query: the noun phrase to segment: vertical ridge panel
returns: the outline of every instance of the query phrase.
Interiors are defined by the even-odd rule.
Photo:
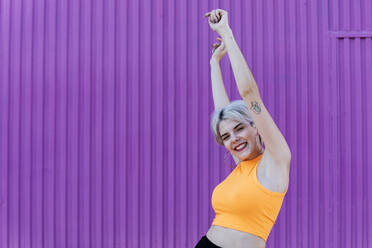
[[[295,1],[285,2],[288,9],[285,23],[287,28],[286,43],[286,72],[285,72],[287,84],[286,85],[286,92],[288,95],[287,101],[288,103],[286,107],[287,111],[288,122],[296,119],[297,109],[297,99],[298,97],[296,93],[298,87],[296,83],[298,78],[297,67],[297,48],[297,27],[291,24],[297,21]],[[287,245],[289,247],[296,247],[299,237],[298,235],[293,235],[298,232],[296,228],[298,219],[298,208],[297,199],[294,197],[288,197],[286,200],[287,208],[282,210],[286,211],[288,218],[285,229]],[[300,126],[296,125],[291,126],[288,124],[286,128],[289,132],[286,132],[288,141],[292,154],[291,165],[297,165],[299,160],[301,162],[300,156],[296,156],[293,149],[297,146],[297,133]],[[294,186],[299,182],[297,166],[292,166],[290,173],[290,180],[289,190],[294,196],[298,196],[298,188]]]
[[[297,233],[298,237],[297,244],[298,247],[305,246],[303,247],[309,246],[309,236],[310,232],[309,225],[310,212],[309,203],[309,189],[308,172],[309,168],[308,143],[308,136],[309,128],[307,106],[309,104],[308,99],[308,87],[309,83],[308,66],[309,43],[308,38],[308,27],[307,22],[310,21],[307,16],[307,6],[303,1],[298,1],[296,4],[296,8],[297,30],[299,33],[296,46],[297,52],[297,60],[298,66],[297,71],[298,77],[297,82],[301,83],[297,89],[297,95],[299,96],[296,103],[298,106],[296,115],[297,121],[301,126],[298,130],[297,139],[298,147],[307,147],[307,149],[301,149],[296,152],[296,150],[292,151],[293,155],[301,157],[295,167],[298,171],[299,184],[297,186],[298,189],[296,198],[298,206],[297,219],[297,225],[303,225],[303,230],[297,229]],[[307,233],[304,235],[300,235],[303,233]]]
[[[44,71],[43,67],[44,59],[44,11],[45,6],[43,2],[39,1],[34,1],[33,22],[33,36],[32,77],[32,113],[31,111],[32,121],[31,125],[32,135],[31,139],[32,144],[31,177],[31,231],[32,229],[31,236],[32,237],[31,246],[42,246],[43,242],[43,218],[44,220],[42,204],[43,196],[42,194],[43,190],[43,133],[43,108],[44,96],[43,92],[44,84]]]
[[[43,138],[43,159],[44,163],[43,170],[43,214],[45,218],[43,223],[44,231],[43,245],[47,247],[51,247],[55,245],[54,212],[54,197],[55,175],[56,177],[55,168],[55,111],[55,75],[56,65],[55,61],[56,53],[56,38],[55,34],[56,26],[56,1],[49,1],[45,3],[45,13],[44,20],[45,24],[44,37],[45,42],[44,51],[45,56],[44,65],[44,98],[43,107],[44,109],[43,124],[45,134]]]
[[[139,194],[139,198],[138,207],[140,211],[139,220],[140,225],[139,228],[140,233],[139,240],[139,247],[149,247],[151,244],[152,226],[152,219],[150,214],[151,201],[151,183],[153,179],[151,175],[153,165],[151,143],[153,136],[151,130],[153,126],[152,112],[158,110],[146,111],[147,105],[152,106],[154,94],[152,94],[153,84],[151,83],[146,83],[152,81],[151,50],[151,44],[153,43],[152,34],[153,34],[152,29],[147,27],[151,26],[153,18],[151,11],[152,6],[152,2],[148,0],[140,2],[139,8],[141,16],[148,17],[146,18],[140,18],[139,31],[139,64],[140,68],[139,73],[139,96],[138,100],[139,104],[139,113],[143,113],[137,115],[139,118],[139,136],[134,138],[139,138],[138,150],[139,162],[139,175],[138,182],[140,186],[138,194]],[[143,31],[147,29],[147,33]],[[146,101],[141,100],[146,98]]]
[[[21,66],[20,56],[21,34],[17,31],[21,29],[21,5],[20,1],[12,1],[10,7],[11,16],[10,21],[10,35],[9,58],[9,105],[8,110],[9,112],[8,119],[9,130],[8,143],[8,206],[9,206],[7,214],[9,218],[8,225],[8,246],[18,246],[19,242],[18,238],[19,234],[19,212],[20,207],[18,203],[19,201],[19,188],[20,183],[19,179],[20,171],[20,161],[19,157],[20,138],[19,134],[20,126],[20,109],[19,105],[20,95],[20,64]]]
[[[66,118],[67,124],[67,162],[66,205],[67,246],[73,248],[78,247],[79,233],[79,227],[78,222],[79,218],[79,197],[78,193],[79,177],[79,160],[80,154],[79,149],[80,137],[79,126],[81,111],[80,112],[79,97],[80,94],[79,89],[80,79],[79,56],[80,21],[79,19],[80,9],[80,3],[77,1],[70,1],[68,3],[68,25],[67,29],[68,35],[67,42],[67,100],[67,114]]]
[[[364,145],[363,156],[366,160],[364,160],[364,164],[366,165],[367,177],[364,177],[365,181],[364,182],[368,186],[364,188],[367,196],[368,197],[364,198],[367,202],[367,211],[364,212],[367,217],[366,219],[367,221],[365,225],[366,231],[365,239],[367,239],[366,246],[367,247],[372,244],[372,229],[369,225],[372,220],[372,189],[372,184],[371,180],[367,180],[372,174],[372,169],[370,165],[372,158],[371,152],[367,152],[372,148],[372,141],[371,143],[372,131],[371,127],[368,123],[372,120],[371,114],[368,115],[368,109],[372,109],[372,102],[368,96],[367,92],[371,92],[372,88],[371,84],[368,83],[368,78],[372,77],[372,73],[369,69],[368,65],[372,63],[372,39],[366,40],[365,50],[365,63],[363,68],[365,73],[365,80],[363,83],[365,91],[364,91],[362,96],[364,101],[363,108],[365,114],[363,115],[364,119],[364,128],[362,129],[366,131],[366,137],[363,141]]]
[[[102,48],[103,53],[102,90],[101,94],[103,99],[102,104],[102,140],[103,144],[102,149],[102,235],[103,247],[113,247],[115,238],[114,221],[114,206],[115,202],[114,195],[114,187],[115,183],[114,178],[114,169],[115,165],[114,161],[115,153],[114,133],[115,129],[115,96],[115,76],[115,56],[114,46],[115,28],[115,0],[111,0],[109,1],[103,1],[103,33]]]
[[[175,42],[175,35],[176,25],[175,21],[176,16],[175,9],[176,1],[168,0],[165,4],[165,9],[164,16],[165,20],[164,33],[166,33],[164,55],[167,59],[164,63],[165,69],[165,77],[164,79],[166,87],[166,95],[168,102],[165,109],[167,113],[167,133],[166,138],[167,150],[166,148],[167,156],[166,161],[169,166],[166,169],[166,183],[167,187],[166,194],[166,204],[167,214],[164,221],[166,226],[165,233],[167,233],[165,240],[165,245],[171,247],[175,247],[175,240],[176,232],[175,228],[176,210],[174,206],[176,199],[176,187],[173,187],[177,181],[175,174],[179,172],[179,166],[176,160],[176,156],[175,152],[177,148],[174,144],[175,143],[176,121],[176,97],[175,93],[176,89],[175,81],[176,77],[176,73],[175,69],[177,64],[176,61],[177,54],[176,53],[179,49]],[[181,128],[177,126],[177,131]]]
[[[9,60],[10,28],[10,1],[0,1],[0,30],[2,34],[0,37],[0,106],[0,219],[3,221],[0,221],[0,246],[8,246],[8,225],[9,221],[8,212],[9,207],[8,198],[8,173],[9,169],[8,160],[8,139],[9,134],[8,130],[9,126],[8,121],[9,109],[9,69],[10,65]]]
[[[33,7],[32,2],[27,2],[22,5],[21,15],[22,17],[22,22],[21,26],[23,31],[21,35],[21,64],[20,87],[20,137],[22,137],[20,140],[20,188],[19,205],[22,206],[19,210],[20,226],[20,230],[19,247],[27,247],[31,242],[31,196],[31,192],[30,188],[31,184],[31,172],[30,163],[32,154],[31,153],[31,148],[32,144],[31,139],[31,110],[32,100],[31,96],[32,86],[31,82],[32,68],[32,13]]]
[[[358,39],[351,42],[351,52],[352,56],[351,61],[352,79],[353,83],[351,88],[352,112],[356,118],[352,121],[351,126],[355,133],[352,135],[351,144],[354,144],[351,154],[352,154],[352,161],[361,161],[361,166],[356,166],[352,171],[351,175],[352,191],[352,195],[358,199],[363,199],[362,188],[364,184],[359,182],[363,177],[362,170],[365,165],[362,159],[362,146],[361,144],[363,140],[362,133],[363,128],[362,125],[362,105],[361,70],[362,66],[361,61],[361,41]],[[362,201],[352,201],[352,229],[355,230],[362,226],[363,211],[362,206]],[[352,232],[352,247],[363,247],[362,242],[362,236],[363,232]]]
[[[128,17],[125,10],[128,8],[128,1],[116,1],[115,16],[116,16],[115,35],[115,103],[115,169],[114,173],[115,179],[114,191],[115,191],[114,197],[116,202],[114,211],[115,223],[114,221],[115,237],[115,245],[122,247],[128,247],[128,238],[127,233],[128,231],[126,213],[128,213],[128,207],[127,209],[129,185],[128,182],[129,178],[128,173],[128,166],[126,165],[126,161],[129,151],[129,147],[126,142],[129,133],[128,128],[128,89],[129,83],[127,79],[128,72],[127,67],[127,59],[128,53],[127,49],[128,45],[127,35],[128,31]],[[91,26],[92,31],[95,28]]]
[[[191,1],[187,7],[188,19],[187,36],[188,36],[186,41],[189,58],[187,61],[189,80],[187,81],[190,86],[188,89],[188,104],[187,115],[190,120],[190,123],[187,128],[188,137],[190,137],[189,142],[194,145],[190,147],[188,154],[189,159],[187,167],[188,171],[188,185],[190,185],[188,193],[187,212],[187,216],[197,216],[199,211],[197,204],[199,202],[192,199],[199,199],[198,179],[197,175],[199,171],[199,166],[200,156],[198,156],[198,150],[200,150],[199,140],[201,135],[200,128],[200,120],[198,114],[198,106],[200,106],[199,96],[198,92],[202,89],[198,86],[202,83],[198,78],[198,68],[200,65],[197,55],[198,49],[198,36],[199,30],[198,25],[203,19],[203,13],[197,10],[198,1]],[[187,246],[192,247],[193,245],[193,241],[199,237],[198,226],[198,218],[188,218],[188,222],[187,229],[190,231],[187,237],[188,242]]]
[[[68,44],[68,17],[68,1],[57,1],[56,12],[56,60],[55,64],[56,68],[55,85],[55,154],[55,163],[54,165],[56,174],[55,179],[54,204],[55,202],[54,217],[55,247],[66,247],[67,243],[67,202],[67,160],[68,162],[67,153],[67,123],[66,119],[67,113],[67,86],[68,58],[67,54]]]
[[[128,247],[140,247],[140,228],[142,228],[141,219],[140,218],[142,213],[139,205],[139,197],[144,194],[141,191],[147,182],[142,184],[138,181],[142,175],[140,175],[140,168],[143,167],[143,159],[140,159],[138,152],[140,145],[140,133],[144,131],[139,129],[140,123],[140,114],[141,110],[139,107],[140,101],[141,103],[139,88],[140,74],[145,73],[142,62],[143,62],[140,58],[142,48],[141,41],[142,36],[140,36],[141,24],[144,19],[140,16],[146,16],[140,8],[139,1],[129,1],[128,13],[133,13],[128,20],[128,48],[129,53],[128,54],[128,83],[132,86],[128,88],[131,93],[130,94],[128,109],[130,110],[130,115],[128,116],[130,119],[128,131],[130,132],[128,138],[128,146],[130,152],[126,164],[128,167],[131,174],[131,180],[128,181],[128,185],[130,185],[128,198],[129,200],[128,209],[129,207],[127,226],[128,224],[128,237],[133,237],[128,240]]]
[[[176,112],[175,116],[176,120],[175,125],[175,142],[172,144],[177,147],[175,151],[175,158],[174,165],[176,166],[174,175],[177,185],[175,192],[175,201],[174,205],[175,209],[175,218],[177,219],[177,223],[175,226],[175,247],[187,247],[189,242],[187,239],[190,230],[187,230],[187,223],[188,219],[187,212],[187,202],[192,199],[188,199],[188,188],[187,181],[190,175],[187,174],[189,160],[187,156],[188,148],[187,144],[189,140],[187,133],[187,127],[189,123],[187,119],[187,105],[189,82],[189,75],[187,75],[187,62],[189,58],[188,52],[189,46],[186,46],[188,22],[186,21],[181,21],[187,19],[186,7],[186,1],[176,1],[175,4],[176,9],[175,10],[176,18],[172,21],[176,22],[175,39],[176,56],[175,61],[177,65],[175,69],[175,102]]]
[[[102,174],[104,169],[103,164],[103,156],[102,149],[104,145],[102,141],[103,135],[103,103],[103,50],[103,1],[99,0],[91,1],[92,5],[92,16],[91,20],[92,24],[92,32],[91,37],[92,41],[91,46],[91,54],[92,58],[91,65],[92,70],[91,75],[91,114],[90,118],[91,122],[91,144],[90,148],[91,158],[91,176],[90,211],[90,215],[91,224],[90,228],[91,238],[90,242],[93,248],[98,248],[103,246],[103,215],[102,205],[103,199],[103,179]]]
[[[198,154],[198,170],[197,174],[198,182],[198,203],[197,214],[198,226],[193,228],[197,229],[198,234],[205,232],[210,224],[209,220],[210,216],[211,202],[211,189],[209,186],[210,181],[209,176],[209,168],[213,166],[210,161],[211,153],[208,148],[211,140],[209,118],[203,118],[209,111],[209,107],[211,104],[211,96],[210,72],[208,63],[201,63],[203,61],[209,61],[210,43],[198,41],[197,53],[198,55],[197,59],[201,62],[198,64],[198,96],[199,102],[197,109],[199,124],[198,128],[199,132],[197,138],[199,147]],[[206,25],[200,25],[198,22],[198,37],[202,40],[208,40],[209,34],[208,30],[210,26]],[[207,1],[198,1],[199,12],[202,16],[200,21],[206,22],[204,15],[209,9]]]
[[[80,1],[80,12],[79,27],[81,38],[79,41],[79,68],[80,72],[79,77],[79,106],[81,114],[80,113],[79,130],[79,154],[79,167],[78,204],[79,208],[78,225],[79,227],[78,232],[79,236],[78,245],[80,247],[90,247],[91,243],[90,228],[91,224],[90,219],[90,190],[91,180],[90,176],[91,171],[90,167],[91,161],[90,145],[91,141],[91,90],[91,66],[92,62],[91,55],[91,16],[92,10],[91,5],[91,1]]]

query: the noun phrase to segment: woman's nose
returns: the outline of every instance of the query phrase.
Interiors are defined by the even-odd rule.
[[[239,137],[234,134],[232,134],[231,137],[231,139],[233,143],[239,140]]]

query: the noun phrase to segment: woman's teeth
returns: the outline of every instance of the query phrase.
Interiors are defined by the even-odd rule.
[[[235,148],[236,151],[240,151],[244,149],[247,145],[247,142],[241,144]]]

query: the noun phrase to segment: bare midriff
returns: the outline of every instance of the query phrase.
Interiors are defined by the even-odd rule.
[[[225,248],[233,248],[231,247],[238,248],[265,248],[266,243],[263,239],[255,235],[248,233],[229,228],[224,227],[215,225],[212,225],[208,231],[206,235],[209,240],[218,246]]]

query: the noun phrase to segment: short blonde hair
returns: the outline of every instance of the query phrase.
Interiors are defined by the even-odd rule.
[[[219,126],[220,122],[227,119],[234,120],[240,122],[240,123],[249,124],[254,127],[254,122],[252,117],[249,112],[248,108],[243,100],[236,100],[234,101],[233,101],[228,105],[222,108],[218,109],[215,110],[212,115],[211,120],[211,128],[215,139],[217,143],[223,146],[224,146],[224,144],[220,133]],[[262,145],[262,141],[261,136],[259,136],[261,145]]]

